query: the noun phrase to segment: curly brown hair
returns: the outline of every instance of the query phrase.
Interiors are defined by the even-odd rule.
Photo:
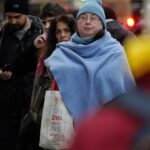
[[[52,54],[53,50],[54,51],[56,47],[56,45],[58,42],[56,38],[56,29],[58,22],[62,22],[66,24],[69,28],[71,33],[71,36],[76,30],[76,26],[75,19],[72,15],[64,14],[59,16],[58,16],[51,21],[51,23],[50,27],[48,31],[48,35],[45,46],[40,50],[39,57],[44,60],[47,57]]]

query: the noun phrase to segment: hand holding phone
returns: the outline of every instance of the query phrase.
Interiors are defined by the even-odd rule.
[[[11,79],[12,76],[12,72],[8,71],[4,71],[4,73],[1,69],[0,72],[0,79],[4,80],[8,80]]]
[[[5,80],[9,80],[11,77],[12,76],[12,72],[10,70],[11,68],[10,64],[7,64],[3,66],[0,70],[0,79]]]
[[[11,67],[11,65],[10,64],[6,64],[0,69],[4,72],[5,71],[10,71]]]

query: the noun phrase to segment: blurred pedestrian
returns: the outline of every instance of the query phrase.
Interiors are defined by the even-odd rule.
[[[7,150],[8,149],[15,150],[15,147],[21,118],[25,114],[29,107],[31,97],[34,75],[37,61],[36,60],[36,56],[37,50],[33,44],[34,40],[38,35],[42,33],[43,29],[41,21],[38,17],[28,16],[29,10],[29,6],[28,1],[16,0],[6,0],[4,4],[4,12],[6,19],[6,24],[2,28],[0,32],[0,92],[0,101],[1,99],[0,108],[0,118],[1,116],[0,131],[1,134],[0,139],[0,146]]]
[[[80,9],[77,15],[77,32],[72,35],[71,41],[58,43],[56,48],[52,55],[45,60],[45,63],[47,67],[53,74],[59,89],[60,93],[65,104],[71,113],[77,126],[80,122],[80,121],[90,114],[95,110],[97,110],[115,97],[130,90],[135,87],[135,83],[128,64],[123,47],[121,46],[119,42],[112,38],[106,28],[106,20],[104,12],[102,6],[95,2],[88,2]]]
[[[34,42],[35,46],[40,49],[40,48],[44,47],[46,40],[47,36],[47,32],[50,26],[52,20],[57,16],[64,14],[66,14],[66,12],[64,8],[58,4],[56,3],[46,3],[42,9],[41,16],[39,17],[41,17],[45,32],[37,37]]]
[[[101,150],[99,149],[106,150],[149,150],[150,132],[149,128],[150,114],[150,95],[146,95],[141,93],[138,91],[131,92],[131,91],[127,93],[119,96],[114,99],[109,103],[108,103],[94,116],[83,121],[77,131],[70,149],[68,150]]]
[[[50,3],[46,3],[42,9],[40,18],[43,20],[43,24],[44,24],[46,31],[50,26],[50,24],[51,20],[55,18],[56,16],[61,15],[66,13],[65,9],[57,3],[52,3],[48,2]]]
[[[69,41],[71,37],[76,30],[75,19],[73,16],[66,14],[62,14],[64,15],[60,15],[56,17],[56,18],[52,20],[50,28],[48,31],[48,36],[47,36],[45,48],[41,49],[40,53],[39,54],[39,58],[43,60],[47,58],[55,49],[56,48],[56,44],[64,41]]]
[[[129,30],[121,23],[117,20],[117,18],[116,14],[113,9],[109,6],[107,5],[103,5],[104,11],[106,16],[106,20],[107,30],[111,33],[112,37],[116,39],[123,45],[128,38],[130,38],[137,37]]]
[[[149,40],[150,36],[148,35],[142,35],[137,37],[139,38],[137,39],[130,39],[126,42],[125,46],[126,52],[127,53],[129,62],[132,69],[132,72],[134,76],[138,89],[139,88],[145,91],[150,92],[150,59]]]
[[[35,111],[32,106],[35,105],[35,99],[38,99],[40,102],[38,102],[38,106],[40,103],[41,101],[42,105],[40,105],[40,109],[38,113],[42,112],[43,105],[44,99],[44,95],[42,96],[40,95],[42,90],[40,89],[42,89],[46,90],[45,85],[44,83],[49,84],[50,84],[49,81],[50,80],[52,79],[48,77],[48,71],[44,68],[46,68],[44,64],[44,59],[45,59],[53,52],[55,48],[57,43],[70,40],[71,36],[75,31],[75,20],[72,16],[68,15],[61,15],[52,20],[51,25],[48,31],[48,36],[46,40],[46,43],[44,47],[40,49],[38,56],[38,63],[35,75],[31,103],[33,103],[31,106],[30,111],[34,112]],[[39,122],[40,123],[35,125],[32,123],[31,125],[24,134],[20,135],[19,138],[17,150],[39,150],[43,149],[39,147],[39,142],[40,124],[41,119]],[[26,118],[22,120],[22,124],[26,125],[27,121],[26,123],[27,118],[25,117]],[[42,79],[42,83],[40,82]],[[51,85],[48,86],[48,87],[49,88]],[[37,98],[40,97],[39,99]]]

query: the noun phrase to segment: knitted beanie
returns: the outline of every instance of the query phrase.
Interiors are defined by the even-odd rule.
[[[29,12],[29,5],[28,0],[5,0],[4,6],[4,10],[5,14],[7,12],[14,12],[24,14],[28,14]]]
[[[105,14],[102,6],[102,1],[99,0],[99,3],[95,1],[91,2],[93,1],[89,1],[82,7],[81,8],[78,12],[77,15],[77,20],[81,14],[86,13],[92,13],[98,16],[102,22],[102,23],[104,27],[105,28],[106,28],[106,24],[105,20],[106,20]]]

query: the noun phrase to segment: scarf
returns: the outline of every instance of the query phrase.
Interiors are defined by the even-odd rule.
[[[126,92],[132,88],[136,86],[128,64],[123,47],[114,39],[111,36],[107,31],[104,36],[97,40],[91,43],[86,45],[73,42],[73,39],[68,42],[64,42],[57,44],[56,48],[52,55],[45,60],[45,64],[47,68],[51,70],[58,85],[60,93],[64,102],[66,106],[73,116],[75,123],[79,123],[81,118],[82,119],[93,112],[99,109],[106,103],[113,99],[113,98]]]
[[[90,43],[94,41],[94,36],[92,37],[82,37],[81,39],[80,35],[79,37],[77,33],[74,33],[72,36],[72,41],[78,44],[85,44],[85,45]]]

